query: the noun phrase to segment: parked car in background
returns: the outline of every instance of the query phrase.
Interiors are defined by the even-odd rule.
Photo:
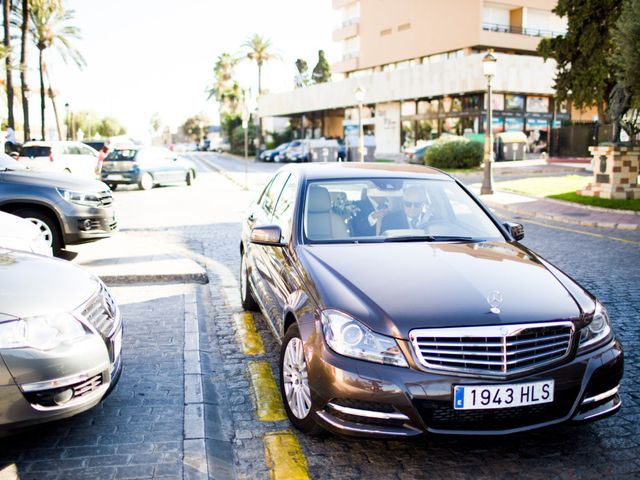
[[[31,171],[6,154],[0,154],[0,210],[29,220],[36,225],[56,255],[67,245],[92,241],[111,236],[117,226],[111,190],[104,183],[61,173]]]
[[[319,161],[337,161],[340,147],[337,140],[321,138],[319,139],[304,139],[292,142],[284,151],[284,156],[286,161],[300,163]]]
[[[117,383],[122,370],[121,350],[122,342],[122,320],[118,306],[105,285],[96,277],[69,262],[15,250],[0,248],[0,396],[0,435],[5,435],[26,426],[69,417],[89,409],[104,399]]]
[[[23,145],[19,159],[22,164],[32,170],[69,173],[88,178],[97,178],[99,170],[98,152],[91,147],[81,142],[71,141],[30,141]]]
[[[220,138],[215,138],[210,141],[209,146],[209,151],[214,151],[220,153],[226,152],[230,152],[231,148],[229,140]]]
[[[260,309],[268,325],[280,341],[280,389],[287,417],[296,428],[310,435],[325,430],[344,435],[390,438],[410,437],[426,433],[469,435],[505,435],[567,422],[588,422],[614,414],[621,406],[619,391],[623,370],[623,352],[605,308],[594,296],[553,265],[518,242],[525,236],[522,224],[500,222],[463,184],[437,169],[408,165],[348,163],[289,165],[279,169],[247,213],[240,240],[240,296],[244,309]]]
[[[112,150],[103,162],[101,173],[102,180],[114,190],[120,185],[136,185],[143,190],[148,190],[157,185],[184,182],[190,186],[196,178],[196,168],[193,162],[165,148],[159,147],[130,147],[132,148],[116,149]]]
[[[86,145],[92,148],[97,151],[98,151],[106,145],[109,143],[105,140],[91,140],[93,141],[88,141],[82,142]]]
[[[261,161],[268,162],[274,162],[277,155],[281,153],[286,149],[290,142],[286,142],[279,145],[275,148],[266,150],[260,153],[259,157]]]
[[[52,256],[53,254],[51,246],[47,240],[45,234],[38,227],[28,220],[17,216],[0,211],[0,248],[7,248],[29,252],[47,256]]]
[[[429,140],[417,147],[411,151],[407,153],[408,162],[414,164],[425,165],[425,158],[426,154],[429,149],[435,142],[435,140]]]

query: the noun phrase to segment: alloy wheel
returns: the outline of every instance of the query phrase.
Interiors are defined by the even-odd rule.
[[[53,246],[53,233],[50,227],[45,222],[40,219],[36,218],[26,218],[37,227],[41,233],[40,234],[41,237],[44,238],[48,246]]]
[[[308,379],[307,365],[304,357],[303,346],[301,339],[294,337],[287,345],[284,356],[283,369],[283,378],[286,401],[291,411],[297,418],[302,419],[306,418],[310,411],[311,407],[311,400]]]

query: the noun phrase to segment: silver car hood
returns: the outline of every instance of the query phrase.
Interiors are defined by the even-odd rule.
[[[21,318],[39,315],[73,311],[90,298],[99,289],[99,280],[91,274],[67,261],[33,254],[0,248],[0,321],[7,320],[11,318]]]
[[[108,190],[108,186],[101,181],[84,178],[66,173],[46,172],[23,170],[10,170],[1,172],[7,181],[28,185],[53,187],[72,189],[81,191],[92,192],[103,191]]]

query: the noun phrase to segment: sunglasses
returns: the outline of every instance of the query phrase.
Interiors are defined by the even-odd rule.
[[[404,203],[405,207],[409,208],[414,207],[420,207],[424,205],[424,203],[423,201],[419,201],[415,202],[405,201]]]

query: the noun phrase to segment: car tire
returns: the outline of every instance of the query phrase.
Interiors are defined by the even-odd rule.
[[[241,256],[240,275],[240,288],[241,304],[244,309],[248,311],[258,311],[259,307],[257,303],[252,294],[250,285],[249,280],[248,272],[246,264],[246,256],[244,251]]]
[[[111,183],[109,185],[108,183],[109,188],[113,191],[117,190],[119,184]]]
[[[149,190],[153,188],[154,184],[154,180],[151,174],[147,172],[144,172],[141,176],[138,185],[141,190]]]
[[[13,214],[28,220],[35,224],[40,230],[46,239],[48,243],[52,248],[53,254],[57,256],[62,248],[62,239],[60,227],[58,221],[50,214],[35,209],[27,208],[14,211]]]
[[[190,170],[186,173],[186,176],[185,181],[187,186],[191,186],[195,177],[194,171]]]
[[[280,391],[287,416],[296,429],[308,435],[319,435],[325,431],[315,421],[315,411],[311,399],[311,392],[308,381],[308,372],[306,360],[304,354],[304,347],[297,324],[293,322],[287,330],[282,343],[279,362],[280,372]]]

